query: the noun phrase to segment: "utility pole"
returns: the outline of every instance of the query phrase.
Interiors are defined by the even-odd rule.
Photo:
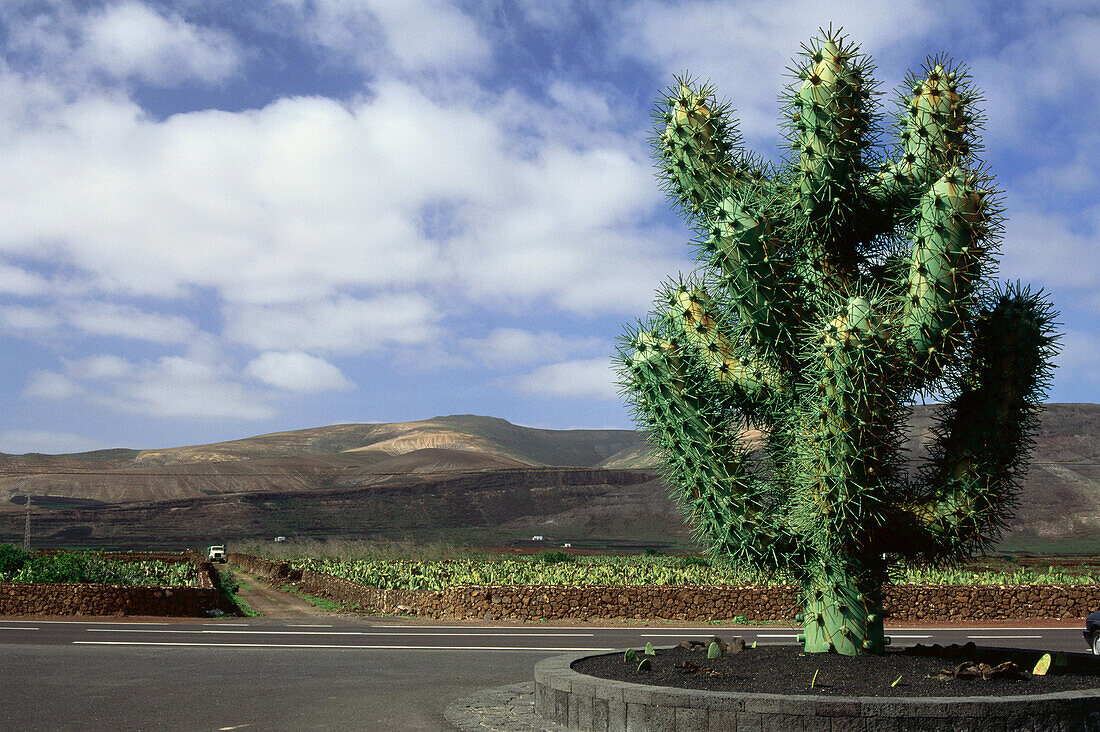
[[[31,496],[28,492],[25,497],[26,510],[25,521],[25,530],[24,543],[23,547],[25,551],[30,551],[30,530],[31,500]]]

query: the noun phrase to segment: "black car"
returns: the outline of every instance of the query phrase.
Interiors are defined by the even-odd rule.
[[[1082,632],[1091,649],[1093,654],[1100,656],[1100,611],[1089,614],[1086,619],[1086,629]]]

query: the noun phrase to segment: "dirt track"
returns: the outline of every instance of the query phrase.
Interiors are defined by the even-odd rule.
[[[336,615],[336,613],[316,607],[309,602],[291,594],[271,587],[255,577],[234,569],[234,573],[241,582],[238,596],[254,610],[266,617],[278,618],[285,617],[311,617]]]

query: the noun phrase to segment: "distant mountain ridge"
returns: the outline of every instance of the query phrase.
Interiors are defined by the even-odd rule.
[[[644,440],[633,430],[550,430],[518,426],[499,418],[470,415],[453,415],[406,423],[348,424],[267,434],[235,441],[162,450],[142,450],[135,458],[135,463],[170,465],[206,460],[235,460],[262,457],[334,454],[354,454],[372,461],[405,454],[424,449],[441,449],[477,453],[532,466],[569,466],[592,467],[620,452],[639,448]]]
[[[32,493],[38,506],[78,507],[85,512],[68,517],[96,526],[90,511],[96,506],[142,505],[143,516],[156,516],[156,502],[189,502],[218,522],[218,511],[202,507],[232,498],[238,505],[247,496],[264,496],[272,522],[287,501],[315,505],[299,513],[314,533],[324,535],[327,521],[339,521],[320,507],[333,491],[368,496],[398,490],[404,498],[392,500],[390,525],[431,532],[438,524],[461,529],[462,504],[492,505],[491,492],[509,492],[508,483],[526,486],[510,500],[511,512],[498,518],[513,531],[551,534],[618,536],[632,533],[683,538],[689,534],[658,479],[657,464],[640,433],[632,430],[547,430],[519,426],[495,417],[453,415],[406,423],[348,424],[273,433],[226,442],[152,450],[116,449],[66,455],[0,455],[0,513],[14,528],[24,493]],[[1017,513],[1005,544],[1050,544],[1100,547],[1100,404],[1053,404],[1045,406],[1029,472],[1023,483]],[[917,406],[910,421],[909,448],[912,453],[929,440],[935,407]],[[424,505],[422,520],[403,515],[402,505],[420,502],[418,491],[446,485],[446,509]],[[492,523],[494,513],[488,507],[477,520]],[[455,490],[468,492],[464,500],[451,495]],[[524,513],[525,500],[538,506]],[[239,526],[265,525],[260,519]],[[448,479],[467,474],[481,478]]]

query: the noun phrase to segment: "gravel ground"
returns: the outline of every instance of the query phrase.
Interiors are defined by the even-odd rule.
[[[974,659],[973,647],[946,651],[949,657],[920,655],[910,649],[889,651],[883,656],[848,657],[836,654],[806,654],[797,646],[776,646],[752,648],[708,660],[706,649],[690,650],[682,648],[658,649],[655,656],[638,655],[639,659],[650,658],[652,670],[638,672],[638,662],[626,663],[622,653],[588,657],[573,664],[574,671],[602,678],[687,689],[802,695],[895,697],[1014,696],[1100,688],[1100,668],[1088,674],[1070,674],[1053,665],[1046,676],[1031,676],[1031,668],[1020,669],[1019,678],[940,678],[943,669],[956,669],[965,662]],[[987,659],[995,667],[997,659]]]

